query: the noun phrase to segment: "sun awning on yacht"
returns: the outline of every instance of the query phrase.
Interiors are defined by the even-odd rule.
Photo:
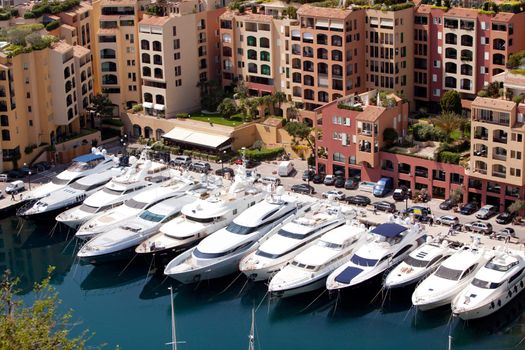
[[[407,228],[398,224],[392,223],[386,223],[378,226],[372,230],[372,234],[373,233],[389,238],[394,237],[407,230]]]
[[[346,284],[351,283],[352,279],[359,275],[363,270],[363,269],[351,266],[350,266],[345,269],[338,275],[336,276],[335,281]]]
[[[190,129],[179,127],[175,127],[167,133],[162,136],[163,137],[178,142],[190,144],[203,147],[212,148],[221,148],[230,142],[232,140],[229,136],[214,134],[207,133]]]

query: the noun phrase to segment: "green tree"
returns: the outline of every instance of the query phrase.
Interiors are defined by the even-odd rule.
[[[383,138],[386,144],[391,145],[398,139],[398,133],[395,129],[391,128],[386,128],[383,133]]]
[[[219,82],[211,80],[200,84],[201,91],[201,104],[202,108],[208,111],[216,111],[218,106],[222,101],[224,97],[224,92]]]
[[[521,209],[525,208],[525,201],[521,200],[517,200],[508,206],[507,211],[510,213],[516,213],[520,211]]]
[[[229,119],[230,119],[232,115],[236,114],[238,111],[238,107],[233,99],[228,98],[224,98],[217,108],[217,110],[224,118]]]
[[[492,82],[487,85],[486,90],[489,97],[496,98],[500,96],[500,86],[499,82]]]
[[[273,100],[276,105],[277,103],[278,109],[280,110],[280,114],[282,117],[282,108],[281,110],[282,103],[286,101],[286,94],[280,91],[277,91],[273,96]]]
[[[447,8],[448,9],[452,8],[451,7],[451,1],[449,0],[444,0],[443,2],[443,6]]]
[[[283,16],[288,16],[288,18],[292,19],[296,19],[297,17],[297,8],[293,6],[288,6],[283,12]]]
[[[450,191],[449,196],[450,199],[456,203],[459,203],[461,200],[463,196],[461,189],[457,188],[455,189]]]
[[[239,99],[247,98],[249,94],[249,90],[247,86],[245,85],[243,81],[239,81],[237,85],[235,86],[234,91],[234,98]]]
[[[110,117],[113,115],[113,111],[114,107],[112,101],[105,95],[99,93],[94,96],[93,95],[91,109],[95,114],[97,117],[102,118]]]
[[[284,128],[293,139],[296,142],[298,138],[301,141],[306,141],[313,154],[315,151],[315,138],[312,132],[313,128],[309,127],[306,123],[291,121],[287,122]]]
[[[431,119],[434,126],[443,131],[448,140],[450,138],[450,134],[454,131],[460,129],[461,125],[461,117],[457,114],[453,112],[443,112],[439,117]]]
[[[461,114],[462,110],[461,101],[461,97],[459,93],[455,90],[449,90],[445,92],[441,98],[440,102],[441,110],[444,112],[454,112],[458,114]]]
[[[76,337],[72,337],[70,333],[70,326],[73,315],[71,310],[63,314],[58,311],[61,302],[56,291],[50,284],[50,276],[54,268],[49,268],[49,274],[47,278],[33,286],[36,298],[31,305],[27,305],[16,295],[18,291],[17,286],[20,280],[11,278],[10,271],[5,271],[0,283],[0,349],[15,349],[19,350],[40,349],[84,349],[91,335],[86,330]]]

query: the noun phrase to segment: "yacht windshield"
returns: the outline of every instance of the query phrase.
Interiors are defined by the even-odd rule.
[[[79,162],[74,162],[66,169],[69,171],[76,172],[80,172],[88,169],[91,168],[87,163]]]
[[[502,282],[498,283],[494,282],[490,282],[481,280],[476,278],[474,278],[474,280],[472,282],[473,285],[480,288],[487,289],[495,289],[502,285],[504,283]]]
[[[156,214],[152,212],[145,210],[142,214],[141,213],[139,217],[145,220],[153,222],[158,222],[163,221],[161,220],[165,218],[165,215]]]
[[[354,254],[351,259],[351,261],[355,264],[359,266],[368,267],[372,267],[376,265],[378,261],[377,259],[369,259],[361,257],[356,254]]]
[[[75,182],[71,184],[70,187],[74,189],[81,190],[86,190],[91,186],[89,185],[84,185],[77,182]]]
[[[303,234],[290,232],[282,229],[278,231],[278,235],[285,237],[299,240],[304,238],[308,235]]]
[[[451,280],[459,280],[463,272],[464,271],[451,269],[444,266],[440,266],[436,272],[435,275],[441,278]]]
[[[429,261],[417,259],[410,256],[407,256],[404,261],[407,265],[414,267],[418,267],[418,268],[422,267],[426,267],[428,265]]]
[[[489,269],[501,272],[505,272],[509,270],[513,267],[518,264],[517,260],[507,265],[498,264],[498,263],[491,261],[490,261],[484,266],[488,269]]]
[[[82,204],[79,210],[89,213],[96,213],[99,208],[99,207],[90,206],[86,204]]]
[[[116,190],[108,188],[109,187],[104,187],[103,190],[103,192],[113,195],[120,195],[124,193],[124,191],[120,190]]]
[[[229,232],[242,235],[246,235],[251,233],[255,231],[258,227],[249,227],[237,224],[234,221],[227,226],[226,230]]]
[[[292,261],[291,265],[304,269],[310,270],[314,270],[318,267],[314,265],[308,265],[301,263],[300,263],[296,261]]]
[[[339,250],[343,248],[344,247],[340,244],[333,243],[321,240],[316,244],[321,247],[325,247],[327,248]]]
[[[69,183],[70,180],[63,179],[57,178],[59,177],[55,177],[52,179],[52,183],[58,185],[64,185],[68,183]]]
[[[216,218],[212,217],[199,218],[186,215],[185,218],[191,221],[202,223],[210,223],[214,221],[215,219]]]
[[[133,199],[130,199],[126,201],[125,204],[127,207],[135,209],[140,209],[144,208],[147,204],[147,203],[140,202]]]

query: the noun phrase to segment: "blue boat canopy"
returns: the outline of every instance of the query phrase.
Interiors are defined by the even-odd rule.
[[[96,160],[102,159],[105,157],[101,154],[97,154],[89,153],[91,154],[87,154],[79,156],[73,159],[74,162],[80,162],[85,163]]]
[[[397,236],[403,232],[407,230],[407,228],[401,225],[394,223],[384,223],[374,228],[371,232],[388,238],[396,237]]]
[[[335,281],[339,282],[340,283],[347,284],[351,282],[353,278],[354,278],[360,274],[363,270],[363,269],[358,268],[350,266],[345,269],[338,275],[336,276]]]

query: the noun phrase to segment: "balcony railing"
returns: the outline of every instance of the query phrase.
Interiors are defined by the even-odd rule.
[[[502,172],[494,170],[492,172],[492,176],[500,178],[506,178],[506,173],[504,172]]]
[[[480,168],[476,168],[475,167],[474,172],[485,175],[487,174],[487,170],[485,169]]]
[[[506,155],[502,154],[498,154],[494,153],[492,157],[492,159],[497,160],[506,161],[507,157]]]
[[[488,134],[485,134],[478,133],[474,134],[474,136],[475,139],[488,140]]]
[[[505,137],[493,137],[493,142],[501,143],[506,144],[507,144],[507,138]]]

